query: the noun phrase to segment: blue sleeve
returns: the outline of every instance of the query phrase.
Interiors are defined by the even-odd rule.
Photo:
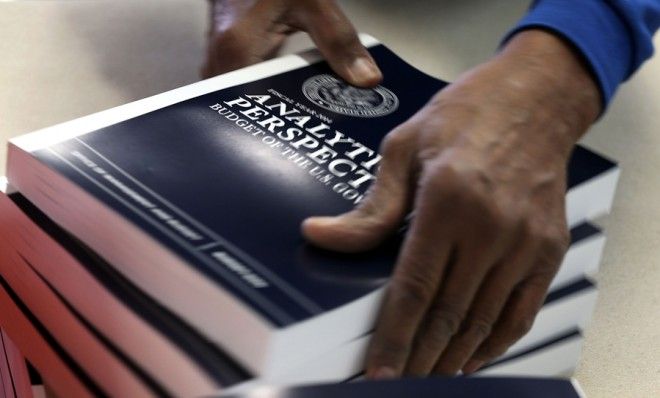
[[[604,106],[608,104],[619,85],[633,74],[646,59],[650,58],[653,53],[652,36],[660,26],[660,0],[537,0],[533,4],[529,12],[506,37],[509,38],[519,31],[532,28],[542,28],[553,32],[573,44],[585,58],[600,87]]]

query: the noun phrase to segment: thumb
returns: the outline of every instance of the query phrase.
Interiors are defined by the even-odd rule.
[[[383,146],[383,159],[376,180],[363,200],[354,210],[335,217],[312,217],[305,220],[302,225],[302,233],[306,239],[317,246],[327,249],[342,252],[357,252],[372,249],[394,233],[401,225],[412,203],[413,190],[411,182],[412,159],[411,152],[412,143],[404,141],[403,135],[392,132],[387,136]]]
[[[339,7],[334,1],[311,1],[294,14],[295,23],[308,33],[334,71],[352,85],[367,87],[377,85],[382,79],[382,73],[369,53],[361,43],[354,27]]]

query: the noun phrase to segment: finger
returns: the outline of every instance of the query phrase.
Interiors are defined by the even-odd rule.
[[[412,349],[404,373],[413,376],[424,376],[429,374],[437,360],[455,333],[457,333],[468,310],[474,291],[483,277],[482,272],[457,272],[461,269],[471,268],[474,264],[471,259],[466,259],[464,255],[459,261],[450,264],[449,276],[443,281],[443,287],[441,291],[436,297],[425,316],[416,334]],[[482,264],[476,264],[481,269],[487,268]]]
[[[539,275],[531,278],[523,282],[513,293],[506,304],[501,317],[495,325],[491,334],[479,347],[462,369],[464,373],[469,374],[477,371],[480,367],[505,353],[508,349],[512,345],[531,329],[536,315],[543,304],[548,288],[552,278],[545,275]]]
[[[437,293],[455,245],[456,229],[461,220],[461,215],[456,212],[456,207],[460,205],[456,195],[456,190],[461,188],[461,177],[455,173],[443,173],[443,169],[427,165],[423,175],[419,178],[420,184],[415,202],[416,215],[407,234],[381,310],[374,334],[367,355],[367,375],[371,377],[398,376],[402,374],[420,324]]]
[[[451,250],[457,248],[461,266],[452,267],[459,280],[465,283],[452,283],[451,296],[444,296],[438,311],[437,322],[448,336],[455,332],[469,306],[477,288],[489,268],[500,256],[510,235],[510,226],[490,200],[484,200],[484,191],[478,188],[460,165],[442,160],[426,163],[424,172],[419,181],[420,187],[414,208],[417,214],[409,231],[386,298],[367,359],[367,371],[378,375],[383,370],[400,376],[408,360],[414,341],[421,323],[438,293],[440,284],[445,275]],[[470,268],[472,261],[477,263],[475,269]],[[441,336],[435,344],[443,345]]]
[[[534,272],[517,288],[513,292],[491,334],[480,346],[467,364],[463,368],[464,373],[470,373],[475,371],[485,363],[505,353],[507,349],[528,332],[537,313],[543,304],[549,286],[556,273],[570,241],[567,228],[565,223],[552,227],[544,228],[542,232],[532,232],[531,234],[538,243],[534,265]]]
[[[369,53],[361,43],[352,24],[335,2],[326,0],[306,3],[295,16],[295,23],[299,24],[300,29],[307,31],[333,70],[351,84],[365,87],[374,86],[382,80],[382,73]]]
[[[336,217],[314,217],[306,219],[302,226],[303,235],[311,242],[318,246],[328,249],[345,252],[363,251],[375,247],[399,228],[409,209],[414,193],[412,180],[413,160],[412,155],[415,143],[408,132],[412,131],[410,126],[403,126],[387,135],[382,146],[382,161],[375,181],[364,198],[354,210]]]
[[[374,333],[367,354],[366,368],[367,376],[371,378],[396,377],[402,375],[417,328],[434,297],[448,261],[452,245],[448,231],[442,229],[442,224],[437,222],[438,217],[418,207],[418,216],[414,219],[405,241],[380,312]]]
[[[436,201],[435,206],[444,207],[445,214],[452,215],[451,219],[442,220],[442,223],[450,225],[452,237],[456,240],[456,263],[451,265],[443,282],[416,335],[414,347],[406,367],[406,373],[414,375],[426,375],[431,371],[454,334],[458,332],[465,317],[483,280],[503,256],[506,250],[512,246],[517,232],[517,219],[513,210],[495,205],[489,196],[489,190],[481,185],[464,165],[455,162],[447,163],[443,161],[434,165],[433,178],[426,183],[435,193]]]
[[[474,340],[489,332],[490,325],[497,319],[499,307],[504,305],[505,298],[500,306],[496,301],[477,302],[481,307],[468,318],[468,323],[463,325],[466,316],[474,305],[475,297],[484,294],[478,290],[484,286],[484,278],[488,281],[487,294],[498,299],[500,294],[508,295],[510,290],[518,280],[515,272],[500,274],[491,282],[487,279],[495,265],[505,252],[513,239],[510,234],[512,229],[502,217],[497,215],[495,210],[486,205],[471,204],[469,199],[463,199],[464,205],[469,206],[473,221],[461,227],[455,227],[455,232],[466,239],[461,246],[457,262],[452,265],[442,285],[417,334],[414,347],[405,372],[412,375],[426,375],[430,373],[447,347],[451,347],[456,335],[460,331],[460,340]]]
[[[526,242],[518,245],[509,256],[504,257],[482,282],[478,289],[467,316],[458,333],[454,335],[436,362],[432,370],[434,374],[449,375],[455,375],[466,363],[484,340],[487,339],[500,316],[513,290],[529,271],[535,258],[537,246],[534,242]]]

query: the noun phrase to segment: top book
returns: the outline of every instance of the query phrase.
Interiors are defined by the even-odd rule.
[[[575,379],[490,377],[482,378],[449,378],[431,377],[426,378],[353,382],[352,383],[309,385],[300,387],[278,388],[264,388],[241,395],[230,395],[225,398],[332,398],[336,397],[349,398],[396,398],[401,397],[434,398],[438,397],[449,398],[508,398],[512,397],[521,398],[582,398],[586,396]]]
[[[399,236],[374,252],[344,257],[308,246],[299,232],[300,223],[308,216],[337,214],[351,209],[362,198],[375,175],[380,159],[378,150],[382,137],[421,108],[430,97],[448,84],[416,70],[370,37],[365,42],[385,76],[381,86],[371,89],[357,89],[339,80],[315,52],[283,57],[11,140],[7,170],[10,183],[58,224],[84,242],[144,291],[196,328],[256,375],[273,375],[370,331],[380,298],[397,255]],[[614,163],[586,149],[577,146],[569,167],[568,216],[571,225],[610,209],[618,171]]]

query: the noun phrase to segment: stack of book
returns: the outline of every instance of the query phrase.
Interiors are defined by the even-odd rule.
[[[364,354],[383,292],[397,256],[401,235],[371,252],[349,256],[323,251],[306,244],[298,229],[307,216],[337,214],[351,209],[360,201],[374,177],[380,157],[378,147],[385,134],[407,119],[446,83],[419,72],[370,37],[364,40],[385,75],[381,87],[359,90],[338,80],[314,51],[282,57],[136,102],[13,139],[8,148],[7,182],[0,200],[0,325],[59,396],[197,396],[219,391],[245,391],[257,385],[347,381],[360,376]],[[579,145],[571,157],[568,176],[567,213],[573,242],[531,331],[479,374],[550,376],[569,372],[578,359],[582,330],[595,304],[596,288],[590,278],[597,269],[606,238],[589,220],[610,210],[619,170],[613,162]]]

